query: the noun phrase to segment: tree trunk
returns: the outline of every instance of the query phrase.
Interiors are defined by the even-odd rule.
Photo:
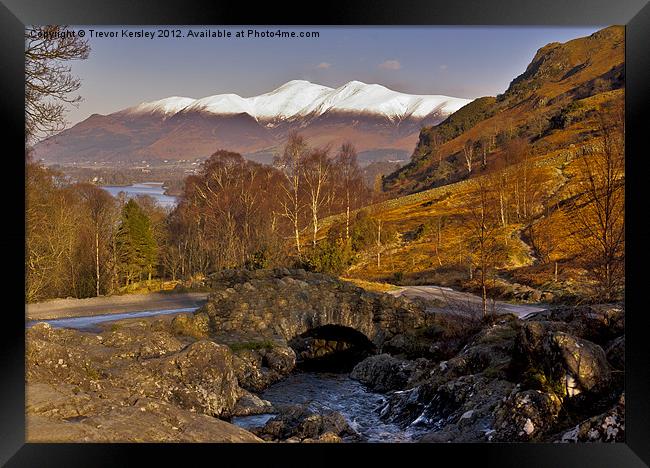
[[[506,225],[504,203],[503,191],[500,188],[499,193],[500,213],[501,220],[502,222],[502,226],[505,227]]]
[[[96,271],[96,296],[100,296],[100,277],[99,254],[99,236],[98,227],[96,227],[95,234],[95,249]]]
[[[486,290],[485,273],[485,266],[482,266],[481,271],[481,275],[482,297],[482,301],[483,317],[487,317],[487,294]]]
[[[314,204],[312,211],[313,234],[313,246],[315,249],[317,242],[318,220],[318,215],[317,208]]]
[[[294,221],[294,229],[295,239],[298,256],[302,255],[301,254],[300,243],[299,229],[298,226],[298,222],[297,217]]]
[[[299,214],[298,189],[298,179],[294,176],[294,209],[293,218],[296,246],[298,255],[300,258],[301,253],[299,231],[299,218],[298,220]]]
[[[349,238],[349,231],[350,211],[350,202],[349,191],[347,191],[346,194],[346,242]]]
[[[378,221],[378,228],[377,247],[377,267],[379,270],[380,266],[380,262],[381,244],[381,221]]]

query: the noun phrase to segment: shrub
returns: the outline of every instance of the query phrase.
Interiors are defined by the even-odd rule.
[[[263,341],[247,342],[243,342],[233,343],[228,345],[233,352],[248,350],[270,349],[274,347],[274,343],[268,340]]]
[[[350,242],[346,242],[342,239],[334,241],[327,239],[318,244],[306,257],[306,268],[307,270],[336,275],[343,273],[352,263],[354,259],[354,255],[352,251]]]
[[[268,250],[269,249],[263,248],[257,251],[256,251],[245,261],[244,266],[246,269],[251,270],[265,269],[272,266],[272,264]]]

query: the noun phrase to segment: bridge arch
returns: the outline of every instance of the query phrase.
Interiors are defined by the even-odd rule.
[[[287,344],[295,351],[297,367],[307,370],[325,370],[350,371],[354,365],[377,351],[377,347],[366,335],[351,327],[337,324],[327,324],[312,328],[288,340]]]

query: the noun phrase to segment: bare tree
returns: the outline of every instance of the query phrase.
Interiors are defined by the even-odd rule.
[[[94,242],[95,278],[95,288],[96,296],[100,296],[100,287],[102,274],[100,258],[100,251],[104,252],[108,251],[106,244],[110,241],[118,215],[115,201],[109,193],[102,189],[90,184],[79,184],[76,189],[80,193],[82,202],[85,206],[92,225]]]
[[[282,214],[292,223],[296,249],[298,256],[301,256],[300,235],[300,221],[303,205],[300,195],[302,170],[307,153],[308,147],[303,137],[293,131],[289,136],[281,156],[275,159],[274,163],[282,172],[286,179],[286,183],[282,187],[284,191],[284,196],[281,200]]]
[[[592,150],[584,152],[579,159],[581,170],[574,192],[571,218],[575,227],[575,239],[583,250],[583,256],[587,261],[587,269],[596,279],[598,298],[607,301],[614,300],[624,280],[624,238],[625,234],[624,181],[624,112],[622,107],[616,107],[606,112],[601,112],[598,118],[598,127],[601,138]]]
[[[382,247],[381,240],[382,220],[381,219],[377,219],[377,237],[376,241],[377,255],[377,267],[379,270],[381,263],[381,251]]]
[[[345,203],[346,222],[345,227],[345,239],[349,240],[350,212],[351,206],[354,202],[353,198],[355,194],[357,186],[362,183],[360,170],[357,161],[357,154],[354,146],[350,143],[344,143],[341,147],[336,159],[336,164],[341,176],[341,181]]]
[[[329,158],[327,149],[319,149],[311,152],[305,160],[303,166],[303,175],[308,198],[308,203],[312,221],[312,245],[316,247],[320,213],[322,208],[326,203],[326,185],[329,181],[332,169],[332,165]]]
[[[442,226],[445,218],[441,215],[436,218],[436,223],[437,227],[436,231],[436,235],[435,252],[440,267],[444,266],[441,259],[439,250],[442,240]]]
[[[73,94],[81,85],[80,80],[71,74],[71,68],[64,63],[73,60],[88,58],[90,47],[86,41],[80,38],[66,26],[38,26],[25,28],[25,99],[26,143],[30,142],[37,138],[47,136],[64,128],[66,124],[65,117],[66,104],[78,104],[82,98]]]
[[[480,269],[479,279],[481,291],[483,316],[487,316],[487,283],[489,270],[493,269],[499,253],[498,232],[499,225],[492,181],[486,177],[480,177],[473,180],[470,202],[468,208],[468,219],[467,226],[469,230],[469,240],[472,244],[475,262]]]
[[[463,153],[465,158],[467,170],[468,170],[468,174],[471,174],[473,165],[474,153],[474,145],[472,140],[467,140],[463,147]]]
[[[489,135],[481,138],[479,142],[479,148],[481,152],[482,158],[482,166],[484,169],[487,165],[487,156],[490,151],[491,151],[490,146],[490,137]]]

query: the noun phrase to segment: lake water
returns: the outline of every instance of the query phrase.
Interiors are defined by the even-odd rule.
[[[165,190],[162,182],[148,182],[144,183],[139,183],[128,186],[103,186],[101,187],[115,197],[117,197],[120,192],[124,192],[127,198],[132,198],[141,195],[147,195],[152,197],[162,207],[168,209],[173,209],[177,203],[177,197],[163,194]]]

